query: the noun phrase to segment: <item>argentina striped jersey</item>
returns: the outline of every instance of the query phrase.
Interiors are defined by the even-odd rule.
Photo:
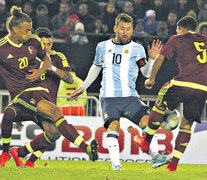
[[[146,57],[145,51],[142,45],[136,43],[131,41],[127,44],[122,45],[116,44],[111,40],[102,41],[97,45],[95,58],[93,63],[98,66],[102,66],[103,72],[100,93],[100,97],[118,97],[139,96],[135,89],[136,85],[135,85],[138,74],[139,68],[136,62]]]

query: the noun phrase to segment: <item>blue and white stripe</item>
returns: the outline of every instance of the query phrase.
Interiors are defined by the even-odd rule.
[[[96,49],[96,55],[93,63],[99,66],[102,66],[103,70],[103,75],[101,85],[103,86],[100,90],[100,97],[118,97],[139,96],[135,89],[135,85],[139,70],[138,66],[136,62],[141,59],[146,57],[144,47],[132,41],[129,43],[124,45],[114,44],[111,39],[106,41],[99,43]],[[113,58],[117,60],[117,62],[113,63]],[[119,63],[120,61],[121,59],[121,63]]]

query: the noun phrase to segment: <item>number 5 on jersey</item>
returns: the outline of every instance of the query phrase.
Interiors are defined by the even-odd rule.
[[[197,51],[202,52],[202,56],[200,55],[195,56],[197,57],[197,58],[200,63],[206,63],[207,61],[207,56],[206,49],[202,49],[200,48],[205,46],[205,43],[203,42],[194,42],[194,44],[196,48]]]

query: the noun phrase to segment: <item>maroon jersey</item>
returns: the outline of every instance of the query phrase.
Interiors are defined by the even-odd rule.
[[[0,72],[4,78],[6,83],[6,86],[11,95],[12,99],[24,90],[31,87],[37,87],[39,86],[47,88],[44,82],[40,80],[40,79],[34,82],[29,82],[29,81],[25,79],[26,75],[30,74],[29,70],[32,69],[38,69],[40,65],[39,61],[35,58],[37,57],[41,59],[44,59],[46,52],[41,43],[40,44],[40,39],[35,35],[31,35],[30,39],[25,43],[17,44],[13,43],[7,36],[0,40]]]
[[[52,71],[47,71],[47,72],[45,76],[46,77],[45,80],[50,93],[52,98],[53,98],[54,102],[55,103],[56,103],[58,88],[59,88],[60,80],[59,76],[54,72]],[[66,57],[61,53],[53,50],[50,52],[51,64],[59,69],[63,70],[64,71],[71,71],[71,70]]]
[[[190,32],[185,34],[180,35],[176,35],[170,38],[163,49],[161,53],[163,55],[169,60],[173,58],[173,56],[176,60],[179,68],[179,73],[178,75],[174,77],[174,79],[180,81],[184,81],[196,83],[207,86],[207,51],[206,53],[207,45],[207,39],[206,37],[202,35],[197,33]]]

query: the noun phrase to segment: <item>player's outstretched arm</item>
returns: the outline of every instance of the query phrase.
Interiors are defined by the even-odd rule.
[[[79,87],[79,88],[73,91],[70,95],[70,100],[74,100],[73,99],[77,100],[80,95],[85,91],[83,88]]]
[[[149,45],[148,47],[148,54],[151,59],[155,59],[160,53],[163,47],[162,42],[162,40],[161,42],[158,38],[158,40],[154,41],[156,40],[153,40],[151,48],[150,47]]]
[[[96,66],[98,65],[93,64],[90,69],[86,78],[82,84],[81,87],[80,87],[71,93],[71,100],[74,99],[76,99],[77,101],[78,96],[84,92],[94,81],[96,79],[102,68],[101,66]]]
[[[161,66],[164,60],[165,56],[164,56],[161,54],[159,55],[155,58],[155,61],[153,65],[151,73],[149,79],[148,78],[145,82],[145,87],[148,89],[152,89],[153,85],[155,84],[155,80],[157,73]]]

